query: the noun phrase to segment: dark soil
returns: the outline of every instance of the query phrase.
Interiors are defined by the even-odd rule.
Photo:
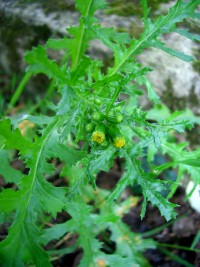
[[[166,224],[166,222],[164,218],[160,216],[158,209],[149,205],[148,206],[146,216],[141,222],[140,215],[142,201],[138,206],[131,208],[130,212],[123,217],[123,221],[129,226],[133,232],[140,233],[148,238],[152,238],[163,245],[155,249],[150,249],[145,252],[144,255],[148,260],[152,267],[183,267],[186,266],[172,259],[170,255],[167,255],[168,252],[185,260],[195,267],[200,267],[200,253],[195,253],[195,252],[176,248],[180,246],[191,248],[190,247],[200,227],[200,215],[190,208],[189,204],[184,201],[185,194],[183,188],[179,188],[172,202],[180,205],[180,208],[177,210],[179,215],[175,221],[169,223],[169,225],[165,227],[160,231],[154,234],[148,235],[148,231],[155,229]],[[55,267],[76,267],[81,259],[82,251],[77,249],[73,252],[63,257],[58,261],[53,262]],[[75,243],[77,237],[74,236],[65,243],[64,246],[70,245]],[[115,248],[115,244],[109,244],[109,247]],[[200,248],[200,242],[197,243],[196,249]],[[106,240],[108,239],[110,234],[108,231]],[[100,241],[105,241],[100,236]],[[171,244],[174,248],[169,247]]]
[[[177,246],[190,247],[197,233],[200,228],[200,215],[193,210],[191,208],[188,203],[184,201],[185,195],[184,189],[180,187],[171,201],[181,206],[177,209],[178,215],[177,220],[176,220],[157,233],[147,236],[152,238],[163,245],[154,250],[151,249],[146,251],[144,254],[149,261],[153,267],[181,267],[186,265],[181,264],[176,261],[172,260],[164,251],[168,251],[173,254],[176,255],[192,264],[192,266],[200,267],[200,254],[194,252],[176,248]],[[132,231],[139,233],[145,233],[158,227],[162,226],[167,223],[164,218],[160,216],[158,209],[149,205],[147,211],[145,218],[141,221],[139,217],[141,207],[139,206],[132,208],[128,214],[124,216],[123,221],[127,223],[130,227]],[[196,247],[196,248],[200,247],[200,241]],[[171,245],[175,248],[167,247]]]
[[[140,233],[145,238],[152,238],[161,244],[157,249],[150,249],[145,252],[144,255],[148,260],[152,267],[182,267],[187,266],[172,259],[172,255],[177,256],[181,259],[188,262],[195,267],[200,267],[200,253],[198,253],[181,248],[177,248],[181,246],[189,249],[196,235],[200,228],[200,215],[193,210],[185,200],[185,193],[184,188],[180,187],[171,201],[181,206],[177,210],[178,216],[176,220],[167,223],[163,217],[161,217],[158,209],[148,204],[146,215],[143,220],[140,219],[140,215],[142,200],[142,196],[137,206],[131,208],[129,212],[123,217],[123,221],[128,225],[133,232]],[[112,169],[109,173],[101,172],[97,178],[97,185],[102,188],[107,189],[112,189],[120,178],[122,169],[118,166],[122,165],[119,159],[117,159]],[[73,251],[53,262],[53,266],[58,267],[77,267],[82,255],[82,250],[78,249],[74,249]],[[78,236],[73,234],[68,234],[64,240],[60,241],[52,241],[44,248],[48,249],[59,249],[68,247],[76,244]],[[57,219],[52,220],[49,226],[50,226],[56,223],[62,223],[71,218],[66,212],[58,213]],[[2,224],[0,228],[0,236],[2,240],[7,236],[7,230],[10,224],[10,219],[5,219],[6,223]],[[57,186],[66,186],[63,179],[59,179],[59,177],[52,177],[51,182]],[[106,240],[109,240],[110,233],[105,231],[103,237],[99,234],[98,238],[103,242],[106,234]],[[20,160],[11,164],[17,168],[15,169],[20,169]],[[4,187],[8,187],[4,182],[3,178],[0,176],[0,185]],[[109,246],[114,253],[115,248],[115,244],[109,241]],[[133,188],[128,188],[126,194],[127,195],[133,195]],[[161,230],[150,233],[151,230],[156,229],[163,226]],[[195,247],[196,249],[200,249],[200,240]],[[23,163],[21,165],[21,169],[25,171]],[[9,187],[13,187],[13,184],[9,184]]]

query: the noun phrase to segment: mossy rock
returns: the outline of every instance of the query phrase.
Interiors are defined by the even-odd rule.
[[[125,0],[127,1],[121,0],[110,0],[109,3],[109,7],[106,13],[111,14],[116,14],[122,16],[136,16],[141,17],[143,13],[142,8],[140,2],[140,0]],[[167,0],[150,0],[148,1],[148,5],[150,8],[150,15],[151,15],[161,7],[159,6],[163,3],[167,3],[171,1]]]
[[[194,52],[195,59],[192,64],[195,71],[199,73],[200,75],[200,47],[198,50],[197,48]]]
[[[27,5],[27,3],[34,3],[38,4],[43,8],[44,12],[48,14],[49,13],[57,11],[67,11],[65,10],[75,11],[75,6],[74,1],[70,0],[50,0],[52,1],[46,0],[19,0],[17,3],[17,5]]]
[[[22,61],[24,51],[29,50],[34,46],[38,45],[38,43],[45,43],[47,39],[51,36],[51,32],[49,28],[45,25],[37,26],[29,25],[23,22],[20,18],[16,17],[8,16],[3,12],[0,11],[1,36],[1,46],[5,48],[4,52],[9,60],[7,68],[14,73],[21,71],[21,65],[23,69],[24,64]]]

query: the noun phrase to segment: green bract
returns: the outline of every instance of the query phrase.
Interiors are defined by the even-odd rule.
[[[102,148],[107,148],[109,144],[110,143],[106,140],[105,140],[100,144]]]
[[[124,117],[122,114],[117,114],[116,113],[115,118],[116,123],[121,123],[123,121]]]
[[[20,131],[19,123],[23,121],[25,117],[10,118],[6,115],[0,119],[0,172],[8,186],[1,190],[0,197],[1,220],[5,219],[9,234],[0,242],[0,267],[21,267],[25,266],[48,267],[53,266],[54,260],[70,253],[77,252],[80,248],[82,257],[78,266],[86,267],[106,264],[110,267],[134,266],[145,267],[150,266],[142,254],[146,249],[155,248],[157,243],[150,239],[143,239],[140,234],[132,232],[121,219],[124,213],[132,207],[131,197],[125,200],[119,197],[127,186],[140,185],[143,196],[143,202],[141,210],[141,219],[145,216],[147,201],[157,207],[161,215],[168,221],[176,218],[176,204],[169,202],[185,172],[198,184],[200,180],[200,171],[199,167],[200,149],[188,152],[186,148],[187,143],[177,144],[170,139],[172,132],[182,132],[192,127],[192,123],[181,118],[179,112],[160,117],[158,111],[152,119],[152,113],[143,111],[137,101],[136,91],[142,92],[146,87],[149,99],[153,104],[161,101],[146,76],[152,69],[137,62],[137,57],[144,49],[154,47],[182,60],[191,61],[193,57],[185,54],[181,51],[170,48],[165,43],[165,38],[159,39],[165,34],[175,32],[193,40],[199,40],[199,35],[190,33],[186,29],[176,30],[177,26],[185,19],[199,19],[199,13],[195,10],[200,3],[200,0],[183,1],[179,0],[166,14],[155,19],[150,18],[146,0],[140,0],[143,11],[143,22],[144,28],[139,38],[131,37],[126,33],[120,33],[111,28],[102,27],[94,12],[107,6],[105,0],[75,0],[76,8],[80,15],[79,24],[68,29],[68,35],[59,39],[49,39],[45,45],[40,45],[26,53],[27,73],[23,82],[34,75],[42,73],[52,81],[52,85],[60,96],[60,101],[56,103],[54,98],[46,107],[47,114],[35,113],[25,118],[35,125],[33,136],[25,137]],[[102,190],[96,186],[96,177],[101,171],[108,172],[113,166],[116,158],[123,158],[123,166],[124,172],[113,190]],[[91,41],[97,39],[112,51],[113,62],[107,66],[101,61],[88,56]],[[165,181],[161,180],[159,174],[174,166],[177,171],[177,183],[172,182],[168,176]],[[48,49],[52,49],[56,53],[58,49],[65,53],[63,66],[48,56]],[[17,170],[10,164],[13,155],[23,161],[28,172]],[[76,243],[60,249],[59,241],[71,235]],[[169,162],[159,165],[154,161],[155,155],[168,154]],[[63,187],[56,187],[51,181],[51,177],[58,177],[59,170]],[[67,212],[66,221],[57,224],[56,217],[62,212]],[[114,243],[116,248],[107,250],[103,242]],[[105,231],[111,233],[107,240],[103,238]],[[54,249],[49,249],[50,245],[55,244]],[[59,168],[54,167],[59,161]],[[126,101],[119,102],[125,97]],[[142,168],[146,163],[147,169]],[[157,172],[155,177],[154,168]]]
[[[100,99],[96,98],[95,98],[94,102],[96,103],[94,104],[101,105],[102,103],[102,101]]]
[[[109,122],[115,122],[115,118],[116,112],[113,110],[112,110],[108,112],[106,118]]]
[[[95,127],[95,124],[93,123],[89,123],[85,126],[86,132],[88,132],[89,133],[93,131]]]
[[[115,123],[117,124],[122,122],[124,118],[124,116],[117,111],[116,112],[116,108],[115,110],[110,110],[107,114],[106,118],[108,122]]]
[[[103,121],[104,117],[104,115],[100,112],[94,112],[93,114],[92,112],[91,119],[98,122],[99,122]]]

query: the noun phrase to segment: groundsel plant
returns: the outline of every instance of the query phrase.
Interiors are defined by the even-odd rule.
[[[123,215],[134,203],[134,196],[123,200],[119,198],[126,187],[136,184],[142,188],[143,202],[141,210],[141,219],[145,216],[147,201],[157,207],[161,215],[168,221],[176,218],[176,205],[169,201],[176,191],[182,176],[187,172],[197,185],[200,181],[199,162],[200,150],[186,151],[187,144],[175,144],[170,137],[174,132],[182,132],[193,127],[191,121],[179,119],[180,113],[171,114],[164,119],[149,118],[148,112],[144,112],[137,104],[138,97],[146,90],[150,102],[159,103],[159,99],[146,75],[153,69],[138,63],[137,56],[147,48],[154,47],[182,60],[191,62],[192,56],[168,47],[160,36],[173,32],[199,42],[199,36],[184,29],[177,29],[177,24],[188,18],[199,19],[200,15],[196,10],[200,0],[183,1],[179,0],[169,9],[168,13],[155,19],[149,18],[149,9],[146,0],[140,0],[143,11],[143,31],[138,39],[132,38],[126,33],[119,33],[112,28],[103,28],[94,13],[98,10],[106,8],[106,2],[102,0],[75,0],[77,10],[80,14],[78,26],[67,29],[69,36],[58,39],[49,39],[45,45],[36,47],[26,53],[25,59],[28,64],[27,71],[28,77],[41,73],[53,81],[61,99],[56,103],[48,103],[49,114],[29,115],[20,119],[4,116],[0,121],[0,132],[1,162],[0,171],[6,183],[13,183],[12,188],[2,189],[0,194],[1,222],[6,222],[8,226],[8,234],[0,244],[0,263],[2,267],[27,266],[48,267],[53,265],[54,260],[78,249],[82,250],[82,257],[79,263],[80,267],[100,267],[113,266],[117,267],[150,266],[142,254],[146,249],[156,247],[156,242],[150,239],[142,239],[141,235],[131,232],[129,228],[121,219]],[[124,160],[124,171],[121,178],[112,191],[100,189],[96,184],[97,174],[101,171],[109,171],[117,157]],[[100,41],[113,52],[113,62],[111,67],[106,67],[102,61],[90,57],[87,52],[91,39]],[[48,175],[54,175],[56,170],[54,165],[55,159],[63,164],[59,175],[67,181],[67,187],[57,187],[48,181]],[[70,233],[75,236],[76,242],[68,247],[55,250],[48,249],[48,245]],[[112,253],[106,253],[99,235],[106,230],[111,231],[110,240],[116,243]],[[47,55],[49,50],[65,50],[67,60],[61,65]],[[28,171],[24,174],[10,166],[11,155],[15,155],[23,161]],[[159,179],[159,174],[171,167],[177,167],[177,181]],[[23,121],[30,122],[35,131],[34,137],[24,136],[19,127]],[[153,162],[155,154],[167,154],[170,161],[158,166]],[[69,219],[62,223],[54,223],[59,212],[67,212]],[[149,167],[146,171],[143,167],[143,159],[147,160]]]

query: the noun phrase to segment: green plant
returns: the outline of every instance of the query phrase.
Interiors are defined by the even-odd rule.
[[[104,0],[76,0],[76,6],[81,15],[78,26],[67,29],[72,38],[50,39],[45,46],[39,46],[26,53],[25,59],[29,65],[25,78],[40,73],[47,75],[53,82],[60,96],[60,102],[48,104],[53,115],[29,115],[20,119],[5,117],[0,120],[0,133],[1,161],[0,172],[4,177],[6,183],[14,183],[15,187],[2,189],[0,196],[1,220],[10,223],[8,235],[0,244],[0,258],[1,266],[52,266],[51,262],[54,258],[71,252],[78,247],[83,248],[83,256],[78,266],[150,266],[141,253],[146,249],[157,245],[152,239],[142,239],[140,235],[133,233],[120,218],[134,203],[131,197],[124,201],[115,202],[128,185],[139,184],[142,190],[143,198],[141,218],[145,216],[147,201],[158,207],[162,216],[169,220],[176,218],[176,206],[168,200],[175,192],[182,176],[187,171],[197,184],[200,180],[200,172],[195,166],[199,167],[200,149],[187,153],[186,144],[175,144],[171,137],[171,131],[180,132],[192,127],[192,121],[179,119],[181,114],[176,112],[163,119],[156,118],[154,123],[148,122],[149,114],[138,107],[137,99],[145,85],[150,100],[156,103],[160,101],[146,75],[152,69],[140,65],[135,57],[147,47],[155,47],[186,61],[192,60],[191,56],[165,46],[164,42],[158,37],[172,31],[198,41],[200,36],[176,29],[176,24],[187,18],[199,18],[199,14],[194,11],[200,0],[184,2],[180,0],[169,10],[168,14],[153,20],[149,19],[147,1],[142,0],[144,30],[139,39],[130,39],[127,33],[117,33],[113,28],[102,28],[94,14],[97,10],[106,7]],[[125,172],[112,192],[99,189],[96,185],[96,176],[101,170],[108,172],[117,156],[125,160]],[[113,66],[107,69],[106,73],[102,72],[103,62],[91,58],[85,54],[92,39],[98,39],[112,51],[114,57]],[[43,246],[54,240],[60,239],[68,233],[79,234],[76,243],[69,248],[52,251],[45,250]],[[56,170],[54,164],[55,160],[62,163],[61,177],[67,177],[68,187],[56,187],[48,181],[48,175],[53,175]],[[103,253],[98,235],[109,228],[111,235],[110,239],[116,243],[116,250],[110,254]],[[68,61],[61,65],[48,57],[48,49],[65,49]],[[159,179],[158,175],[170,167],[178,167],[177,182]],[[46,228],[47,223],[61,211],[65,211],[72,217],[65,222]],[[26,175],[10,166],[11,155],[20,157],[28,170]],[[34,126],[36,131],[26,137],[21,134],[19,127],[24,120],[31,122]],[[167,153],[172,160],[159,166],[153,164],[155,153]],[[147,158],[150,171],[144,171],[141,158]],[[11,103],[15,104],[24,85],[24,81]],[[126,100],[121,100],[120,95],[127,95]],[[168,192],[168,198],[163,197],[163,192]],[[88,199],[95,204],[90,205]]]

